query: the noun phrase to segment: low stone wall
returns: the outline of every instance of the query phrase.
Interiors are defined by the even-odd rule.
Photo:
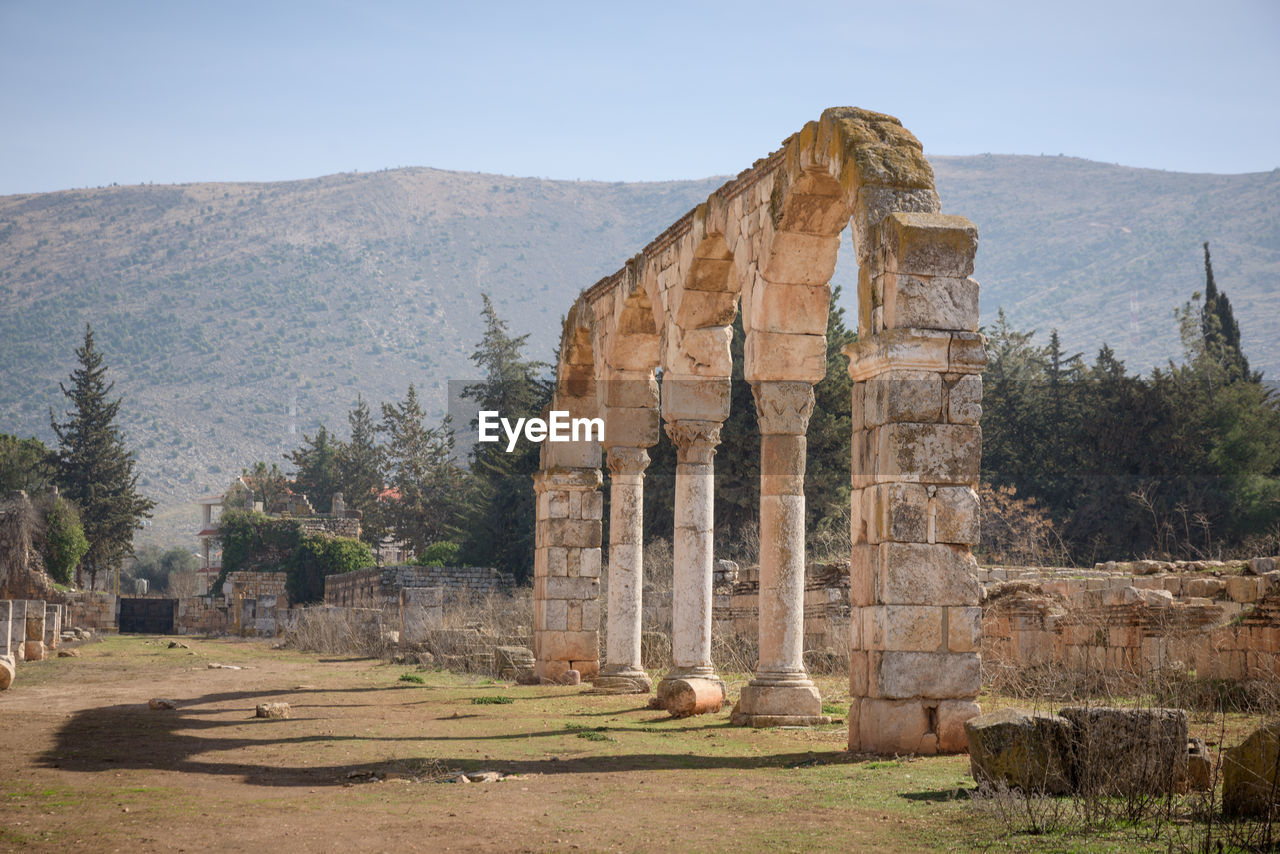
[[[304,532],[310,534],[322,534],[334,537],[341,537],[354,539],[359,538],[361,531],[361,522],[360,518],[327,516],[313,516],[297,518]]]
[[[97,631],[115,631],[118,627],[118,603],[116,595],[95,591],[87,591],[70,594],[67,598],[66,626]]]
[[[277,611],[287,609],[289,605],[287,594],[287,572],[250,572],[240,571],[229,574],[225,583],[227,611],[226,632],[243,636],[262,636],[273,637],[282,632],[277,620]]]
[[[179,598],[178,602],[174,628],[177,634],[186,635],[224,635],[228,629],[228,610],[223,597],[210,595]]]
[[[400,590],[407,588],[441,587],[446,598],[461,593],[492,593],[516,586],[511,576],[490,568],[401,565],[388,567],[375,567],[344,574],[327,576],[325,580],[325,604],[338,607],[379,608],[399,605]]]
[[[1118,673],[1135,675],[1173,669],[1202,678],[1231,680],[1272,679],[1280,675],[1280,574],[1271,558],[1240,564],[1161,563],[1101,564],[1092,569],[991,568],[984,570],[983,651],[987,667],[1049,665],[1076,673]],[[1260,576],[1245,573],[1262,569]]]

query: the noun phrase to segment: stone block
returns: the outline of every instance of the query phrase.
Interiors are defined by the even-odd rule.
[[[980,715],[981,710],[977,702],[963,700],[944,700],[939,703],[935,714],[939,753],[956,753],[965,752],[968,748],[968,739],[965,726],[968,721]]]
[[[987,362],[987,356],[985,346],[985,338],[978,332],[952,331],[950,337],[949,360],[950,371],[954,373],[969,374],[980,374]]]
[[[977,247],[977,227],[965,217],[935,213],[912,213],[896,212],[886,216],[881,225],[882,244],[886,271],[921,275],[965,278],[971,275]]]
[[[982,382],[980,374],[967,374],[961,376],[947,388],[947,401],[946,420],[953,424],[976,425],[980,423],[982,412]]]
[[[7,654],[0,654],[0,691],[8,689],[12,684],[16,675],[16,662],[14,656],[6,653]]]
[[[982,639],[982,609],[978,606],[951,606],[946,609],[947,641],[947,650],[954,653],[980,652]]]
[[[881,653],[872,653],[869,658],[868,691],[870,696],[892,699],[902,699],[914,697],[945,698],[975,698],[981,688],[981,661],[976,653],[949,653],[887,650]]]
[[[747,328],[763,332],[815,335],[825,335],[830,298],[830,286],[825,283],[815,285],[783,284],[762,281],[752,290],[750,304],[744,318]]]
[[[892,700],[864,697],[858,704],[857,720],[858,746],[854,748],[852,736],[850,746],[851,750],[887,755],[902,754],[932,754],[937,752],[937,736],[931,731],[928,711],[919,700]],[[851,726],[855,721],[851,714]]]
[[[850,652],[850,696],[857,698],[866,696],[868,688],[868,654],[864,651],[855,649]]]
[[[873,230],[891,213],[899,211],[908,212],[938,212],[941,204],[935,191],[927,188],[912,189],[878,186],[863,186],[859,188],[855,207],[854,220],[857,226],[852,230],[856,255],[861,266],[866,264],[872,249],[870,237]]]
[[[1240,576],[1230,576],[1225,579],[1225,584],[1227,595],[1234,602],[1245,604],[1255,602],[1258,597],[1258,577],[1242,575]]]
[[[659,390],[657,380],[650,370],[642,376],[631,374],[621,376],[617,374],[603,383],[603,398],[607,412],[612,409],[625,409],[640,408],[657,409],[659,400]],[[618,349],[615,344],[614,351]]]
[[[599,578],[601,570],[601,558],[602,550],[598,548],[585,548],[578,551],[577,576],[587,578]]]
[[[1180,791],[1187,779],[1188,722],[1185,710],[1154,708],[1134,709],[1103,707],[1065,707],[1058,713],[1073,725],[1073,765],[1077,789],[1082,791],[1111,794],[1147,793],[1160,794]]]
[[[681,376],[673,375],[663,375],[661,387],[662,409],[663,419],[668,423],[678,420],[693,420],[721,422],[729,415],[731,388],[729,378]]]
[[[773,381],[799,381],[816,383],[826,375],[826,343],[825,334],[800,334],[780,333],[752,330],[747,332],[744,355],[744,376],[750,382]]]
[[[541,608],[543,612],[541,628],[552,631],[565,631],[569,629],[568,616],[568,605],[570,600],[560,599],[550,599],[535,603],[535,608]]]
[[[605,411],[605,439],[610,446],[642,448],[652,447],[659,440],[660,414],[656,407],[636,408],[609,407]]]
[[[707,327],[721,327],[733,324],[737,295],[732,289],[700,290],[686,288],[677,290],[678,302],[675,311],[675,322],[681,328],[691,330]]]
[[[602,528],[602,521],[595,520],[555,519],[548,523],[546,546],[550,547],[583,548],[595,548],[601,546]]]
[[[865,426],[872,427],[891,422],[918,422],[929,423],[941,420],[942,410],[942,377],[937,373],[929,371],[892,370],[867,381],[865,385]]]
[[[864,649],[877,651],[892,650],[903,650],[937,652],[943,647],[943,608],[935,606],[903,605],[879,605],[860,609],[863,617],[862,636]]]
[[[1273,815],[1280,800],[1280,733],[1280,722],[1273,722],[1254,731],[1240,744],[1222,751],[1223,782],[1223,809],[1226,814],[1234,816],[1260,816]]]
[[[540,660],[575,661],[594,660],[598,659],[598,632],[593,630],[575,631],[566,631],[560,632],[548,631],[541,633],[539,655]]]
[[[971,278],[959,278],[943,276],[922,277],[908,274],[887,272],[882,275],[884,300],[883,324],[887,328],[917,328],[976,332],[978,325],[978,283]]]
[[[1066,718],[1046,713],[1031,713],[1013,709],[1006,709],[972,718],[965,723],[965,728],[972,775],[981,788],[1004,786],[1030,793],[1066,794],[1072,791],[1072,724]]]
[[[910,483],[890,483],[871,486],[859,491],[863,497],[861,515],[865,530],[865,541],[874,544],[890,541],[901,542],[927,542],[929,526],[929,497],[927,487]]]
[[[876,600],[879,604],[940,605],[974,605],[980,600],[981,588],[976,579],[976,562],[966,547],[939,544],[891,543],[854,546],[851,568],[864,560],[871,569]]]
[[[840,239],[838,235],[831,237],[813,234],[783,231],[775,234],[763,266],[763,274],[766,281],[802,285],[827,285],[835,268]]]
[[[889,423],[869,430],[875,434],[876,476],[878,480],[906,479],[939,484],[972,485],[978,481],[981,452],[981,428],[977,426],[944,424]]]
[[[558,546],[556,547],[548,547],[543,550],[546,562],[546,569],[545,576],[568,577],[568,566],[567,562],[568,548]]]
[[[979,525],[980,505],[976,492],[968,486],[952,487],[936,487],[933,503],[933,529],[927,541],[940,543],[972,545],[979,542],[980,529]]]
[[[557,577],[549,576],[543,579],[545,594],[542,598],[547,600],[562,599],[597,599],[599,592],[600,583],[598,578],[580,577]]]

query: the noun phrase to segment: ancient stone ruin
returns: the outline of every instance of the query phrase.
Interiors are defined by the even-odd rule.
[[[647,691],[651,686],[641,666],[642,500],[648,453],[663,428],[677,447],[672,649],[674,665],[657,686],[658,704],[696,697],[695,711],[717,710],[726,695],[711,660],[714,459],[730,400],[732,323],[740,310],[745,331],[745,379],[752,384],[762,436],[759,592],[759,660],[754,679],[743,691],[733,719],[743,725],[811,724],[827,720],[803,662],[805,436],[817,382],[825,375],[830,286],[842,230],[849,224],[858,267],[859,341],[848,352],[853,391],[853,517],[850,748],[863,751],[929,753],[964,749],[964,722],[979,712],[981,614],[970,546],[977,541],[981,382],[985,353],[978,329],[978,286],[972,274],[977,228],[964,217],[944,215],[920,143],[896,118],[853,108],[832,108],[672,225],[618,271],[583,292],[567,314],[559,352],[553,410],[605,421],[604,440],[543,444],[542,470],[537,474],[534,641],[539,676],[557,682],[573,671],[609,691]],[[609,589],[606,662],[598,661],[599,591],[602,544],[602,453],[610,475]]]

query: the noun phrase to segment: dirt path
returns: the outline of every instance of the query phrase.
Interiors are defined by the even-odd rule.
[[[966,759],[951,757],[907,762],[852,759],[842,752],[845,728],[757,731],[730,728],[725,714],[678,722],[644,708],[642,698],[583,696],[578,689],[517,686],[386,664],[272,650],[265,643],[189,639],[190,649],[169,649],[168,639],[114,638],[82,647],[81,656],[25,665],[12,689],[0,695],[0,850],[257,851],[272,845],[293,851],[812,850],[967,850],[972,818],[960,789],[968,785]],[[456,772],[485,770],[509,776],[494,783],[434,783]],[[254,719],[256,703],[281,700],[293,706],[289,720]],[[155,712],[146,705],[152,696],[173,699],[177,709]],[[424,685],[399,679],[404,674],[423,677]],[[208,669],[211,662],[244,669]]]

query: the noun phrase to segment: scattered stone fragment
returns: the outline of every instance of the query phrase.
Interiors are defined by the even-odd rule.
[[[222,664],[218,663],[208,663],[207,669],[239,670],[243,668],[239,666]]]
[[[973,717],[965,723],[970,755],[972,777],[981,786],[1004,786],[1030,792],[1065,794],[1072,790],[1070,768],[1072,725],[1066,718],[1046,713],[1031,713],[1011,708]]]
[[[1190,738],[1188,748],[1188,783],[1190,788],[1200,791],[1209,791],[1212,787],[1212,761],[1204,741],[1199,738]]]
[[[148,702],[148,707],[152,710],[173,710],[177,708],[175,701],[169,699],[159,698],[151,698]]]
[[[189,645],[179,641],[171,641],[168,645],[168,649],[190,649]]]
[[[581,684],[581,675],[579,671],[569,668],[559,680],[559,684],[563,685],[574,686]]]
[[[82,653],[77,649],[62,649],[57,652],[57,657],[63,658],[76,657],[80,657]]]
[[[16,674],[16,664],[12,655],[0,655],[0,690],[5,690],[10,687]]]
[[[258,718],[275,719],[286,719],[291,717],[291,708],[289,704],[284,702],[270,702],[257,705],[255,715]]]
[[[1280,722],[1273,722],[1254,731],[1240,745],[1223,750],[1223,807],[1226,814],[1236,816],[1258,816],[1268,814],[1280,800],[1277,794],[1280,790]]]
[[[1119,794],[1176,792],[1185,787],[1187,776],[1188,750],[1188,727],[1185,710],[1163,708],[1131,709],[1107,707],[1065,707],[1058,713],[1073,724],[1073,761],[1077,788],[1082,791]]]

